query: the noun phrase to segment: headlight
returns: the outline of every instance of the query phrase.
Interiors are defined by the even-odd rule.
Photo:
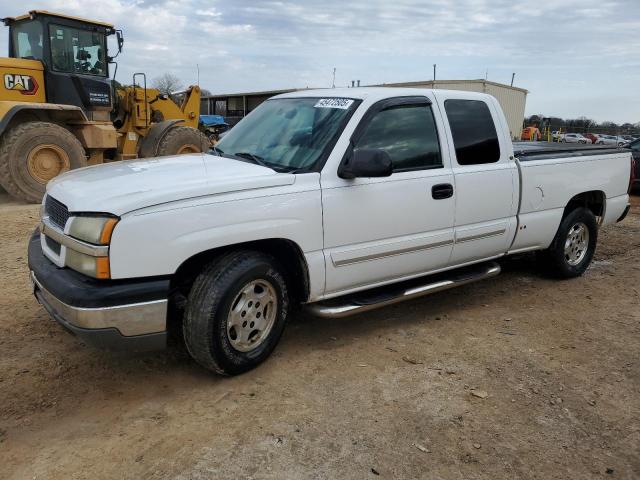
[[[68,234],[76,239],[97,245],[108,245],[110,241],[113,230],[119,219],[107,216],[77,216],[72,218]]]
[[[109,257],[95,257],[71,249],[67,249],[65,265],[80,273],[99,279],[110,279],[110,272]]]
[[[118,221],[115,217],[103,215],[81,215],[72,217],[69,226],[68,235],[76,239],[97,246],[85,251],[87,247],[79,248],[72,244],[67,246],[67,250],[65,264],[72,269],[89,276],[100,279],[110,279],[110,264],[105,247],[110,244],[111,239],[114,228]],[[98,253],[97,251],[90,255],[91,251],[99,248],[106,251]]]

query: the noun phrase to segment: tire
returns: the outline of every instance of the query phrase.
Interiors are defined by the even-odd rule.
[[[225,375],[236,375],[254,368],[266,359],[276,347],[284,329],[289,309],[289,298],[287,286],[282,270],[275,258],[259,252],[248,250],[237,250],[222,256],[208,264],[197,277],[189,294],[183,322],[183,333],[187,350],[195,361],[208,370]],[[255,308],[261,299],[270,303]],[[260,333],[256,328],[260,321],[264,329]]]
[[[588,209],[580,206],[564,217],[549,248],[542,252],[540,256],[546,270],[553,276],[559,278],[571,278],[581,276],[585,271],[591,262],[596,249],[598,230],[595,215]],[[581,231],[587,232],[582,235]]]
[[[157,156],[163,156],[183,154],[206,152],[210,147],[208,138],[201,132],[194,128],[183,126],[178,126],[170,129],[160,142],[157,151]]]
[[[78,139],[69,131],[63,127],[49,122],[33,121],[15,126],[5,133],[0,141],[0,184],[13,197],[32,203],[40,203],[44,194],[47,182],[56,176],[69,170],[86,166],[87,162],[85,151]]]

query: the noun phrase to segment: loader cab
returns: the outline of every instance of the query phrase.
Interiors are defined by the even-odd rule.
[[[114,27],[108,24],[42,11],[31,11],[27,15],[4,19],[5,25],[9,26],[9,57],[38,60],[44,65],[44,71],[46,98],[48,103],[74,105],[83,109],[89,118],[97,120],[108,119],[108,114],[112,107],[112,95],[109,77],[109,59],[107,49],[107,37],[117,32]],[[118,31],[118,48],[122,48],[121,35]]]

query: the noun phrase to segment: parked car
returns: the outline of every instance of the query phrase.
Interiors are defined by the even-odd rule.
[[[587,133],[582,135],[589,140],[590,140],[591,144],[596,144],[596,143],[598,139],[597,135],[596,135],[592,133]]]
[[[621,147],[628,143],[629,143],[629,141],[628,137],[622,136],[618,136],[616,137],[617,141],[617,146]]]
[[[561,142],[566,143],[575,143],[586,144],[591,142],[591,141],[582,135],[578,133],[566,133],[568,134],[563,134],[561,137]]]
[[[598,139],[596,143],[599,145],[617,145],[617,141],[616,137],[609,135],[599,135]]]
[[[558,278],[581,276],[593,259],[599,227],[622,220],[629,208],[628,188],[631,153],[625,150],[587,155],[567,149],[559,153],[544,143],[526,143],[515,152],[505,118],[495,97],[475,92],[416,89],[362,88],[299,91],[270,98],[244,118],[208,153],[102,164],[69,172],[50,181],[43,203],[41,225],[29,242],[28,257],[35,296],[54,319],[92,345],[135,350],[163,348],[170,329],[181,328],[188,353],[204,367],[218,373],[238,374],[254,367],[269,357],[283,333],[291,306],[297,303],[320,317],[342,317],[497,275],[501,270],[495,259],[520,252],[541,251],[540,262]]]
[[[621,147],[622,146],[626,143],[624,139],[622,137],[610,135],[601,135],[596,143],[600,145],[613,145]]]

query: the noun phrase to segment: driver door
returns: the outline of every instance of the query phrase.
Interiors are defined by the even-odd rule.
[[[452,251],[455,196],[453,188],[454,181],[448,158],[446,142],[439,139],[438,131],[442,131],[440,114],[429,98],[420,96],[389,99],[373,104],[364,116],[351,138],[352,149],[381,149],[388,153],[393,163],[393,172],[389,177],[344,179],[339,177],[335,171],[323,172],[321,177],[322,191],[326,284],[325,295],[330,296],[424,274],[447,266]]]

